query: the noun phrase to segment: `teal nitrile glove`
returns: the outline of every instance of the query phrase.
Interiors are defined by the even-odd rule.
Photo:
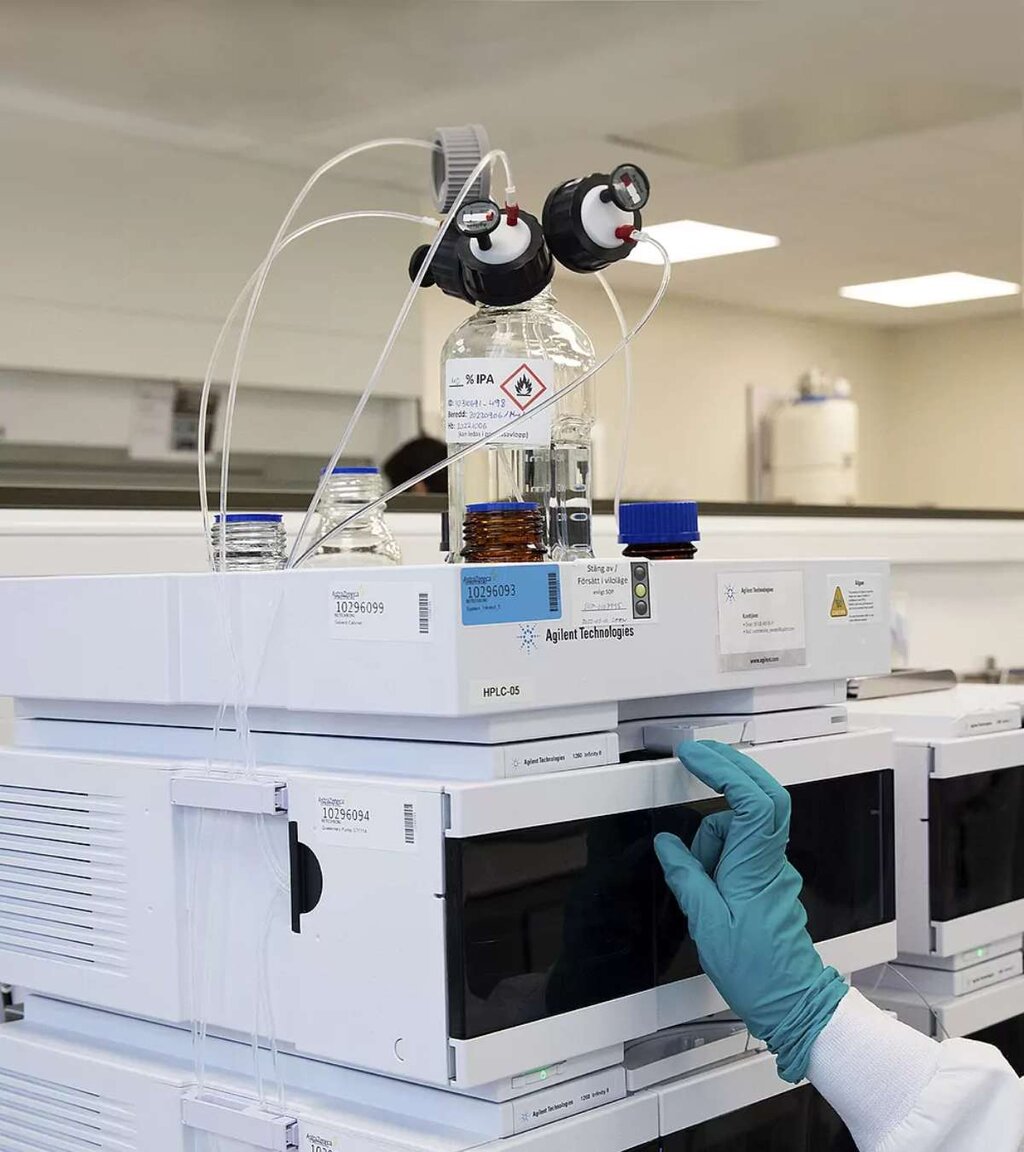
[[[655,837],[655,849],[669,885],[687,919],[703,968],[729,1005],[756,1038],[765,1040],[778,1061],[779,1076],[793,1084],[804,1078],[812,1045],[849,989],[835,969],[823,966],[806,929],[806,913],[799,900],[803,880],[786,858],[791,804],[787,791],[757,763],[727,745],[710,741],[680,744],[677,757],[694,776],[725,797],[731,809],[704,818],[690,850],[674,835],[663,833]]]

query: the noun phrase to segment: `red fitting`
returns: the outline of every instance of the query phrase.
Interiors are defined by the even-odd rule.
[[[615,229],[615,235],[619,240],[626,241],[631,241],[635,230],[634,225],[630,224],[623,224]]]
[[[520,209],[518,204],[506,204],[506,222],[509,227],[515,227],[518,222]]]

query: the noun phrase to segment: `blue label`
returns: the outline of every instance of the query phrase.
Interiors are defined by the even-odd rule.
[[[462,620],[464,625],[498,624],[560,619],[562,614],[559,571],[556,565],[526,564],[511,566],[466,566],[461,572]]]

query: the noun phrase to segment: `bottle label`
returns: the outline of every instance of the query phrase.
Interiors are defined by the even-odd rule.
[[[445,406],[446,436],[448,444],[468,444],[498,430],[497,443],[522,446],[550,446],[554,404],[535,415],[530,414],[554,394],[554,364],[550,360],[531,358],[462,358],[448,360],[445,366]]]
[[[558,620],[563,616],[559,568],[555,565],[539,564],[517,564],[513,565],[466,565],[461,574],[462,621],[465,626]]]
[[[328,630],[332,638],[342,640],[356,640],[380,642],[423,642],[432,640],[432,614],[430,586],[403,582],[340,581],[331,585],[329,601]]]

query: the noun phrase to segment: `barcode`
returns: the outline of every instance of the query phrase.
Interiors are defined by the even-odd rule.
[[[414,805],[410,803],[403,804],[404,814],[404,840],[406,844],[411,845],[415,843],[415,818]]]
[[[560,601],[559,576],[557,570],[553,570],[548,573],[548,582],[549,610],[551,614],[556,615],[560,614]]]
[[[430,601],[428,592],[422,592],[418,594],[419,616],[419,633],[426,636],[430,631]]]

